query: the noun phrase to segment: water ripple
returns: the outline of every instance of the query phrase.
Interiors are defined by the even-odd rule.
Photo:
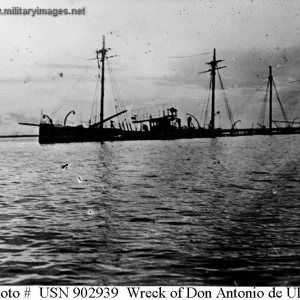
[[[163,141],[136,141],[99,144],[95,143],[48,145],[41,146],[34,140],[10,141],[1,142],[0,162],[3,175],[0,179],[1,234],[0,245],[0,284],[93,285],[162,285],[217,285],[297,285],[300,274],[300,241],[298,221],[300,216],[299,196],[300,188],[299,137],[248,137],[193,140]],[[61,166],[67,163],[69,167],[64,171]]]

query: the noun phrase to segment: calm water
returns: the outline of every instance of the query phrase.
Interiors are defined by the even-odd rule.
[[[117,142],[104,144],[94,143],[53,145],[40,146],[36,140],[0,140],[0,225],[0,284],[19,284],[154,285],[298,285],[300,276],[300,153],[300,136],[254,137],[224,138],[195,140]],[[61,165],[69,163],[68,170],[62,170]]]

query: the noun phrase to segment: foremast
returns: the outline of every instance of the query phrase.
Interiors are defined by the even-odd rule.
[[[103,46],[101,50],[97,50],[96,52],[97,56],[97,59],[99,54],[101,55],[100,63],[101,61],[101,72],[102,70],[101,77],[101,89],[100,108],[100,125],[99,123],[100,129],[103,129],[104,119],[104,95],[105,87],[104,89],[105,79],[105,65],[106,55],[109,49],[110,48],[105,48],[105,36],[103,36]],[[98,63],[98,67],[100,67],[99,64],[99,60]]]
[[[90,127],[103,129],[103,127],[104,123],[126,112],[128,110],[123,110],[111,116],[104,119],[104,104],[105,84],[105,60],[106,60],[115,56],[108,56],[106,55],[109,50],[111,50],[111,48],[106,48],[105,45],[105,36],[103,36],[103,44],[102,49],[98,50],[96,50],[96,58],[98,65],[98,69],[100,70],[101,68],[101,84],[100,105],[100,121],[91,125],[90,126]],[[100,71],[98,74],[98,78],[100,78]],[[101,55],[100,59],[99,55]],[[101,62],[101,67],[100,65]]]

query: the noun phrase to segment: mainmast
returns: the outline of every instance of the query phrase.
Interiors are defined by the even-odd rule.
[[[214,130],[215,128],[215,79],[216,71],[215,73],[217,63],[216,62],[216,49],[214,49],[213,57],[213,61],[210,62],[209,64],[210,64],[212,68],[211,70],[212,86],[212,100],[211,117],[211,129]]]
[[[198,73],[200,74],[209,72],[211,73],[212,87],[212,97],[211,114],[210,129],[213,130],[215,129],[215,114],[216,116],[215,109],[215,84],[216,70],[218,70],[226,67],[227,66],[218,67],[218,63],[223,61],[225,60],[216,60],[216,49],[214,49],[213,56],[213,61],[206,63],[211,66],[211,69],[210,69],[206,71]]]
[[[270,100],[269,105],[269,130],[271,135],[272,133],[272,87],[273,83],[272,68],[273,67],[269,66],[269,78],[268,76],[269,80],[270,89],[269,98],[270,96],[269,102]]]

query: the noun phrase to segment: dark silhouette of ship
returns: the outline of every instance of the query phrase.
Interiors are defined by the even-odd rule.
[[[125,115],[127,110],[121,100],[119,92],[113,88],[114,98],[119,103],[116,107],[116,112],[114,115],[104,118],[104,95],[105,73],[105,61],[114,56],[107,56],[107,52],[111,49],[105,47],[105,38],[103,35],[103,44],[102,49],[96,51],[96,59],[98,66],[98,79],[101,80],[100,111],[99,121],[95,120],[92,125],[92,117],[88,126],[79,125],[75,126],[67,126],[67,120],[70,114],[75,114],[75,111],[70,111],[66,116],[63,124],[54,124],[53,120],[46,114],[42,114],[40,124],[19,123],[23,125],[39,126],[39,140],[40,144],[59,143],[82,142],[98,142],[124,140],[178,139],[183,138],[208,138],[228,136],[262,135],[285,134],[300,134],[300,126],[294,127],[296,118],[291,123],[287,118],[277,92],[275,83],[272,74],[272,68],[269,66],[269,73],[267,91],[263,104],[258,128],[249,128],[237,129],[236,125],[240,120],[235,121],[228,101],[219,71],[219,70],[226,67],[217,65],[224,60],[216,60],[216,51],[214,48],[213,60],[207,63],[210,67],[210,69],[199,74],[210,72],[210,81],[211,99],[210,112],[211,116],[207,126],[201,127],[196,117],[191,114],[187,114],[187,126],[183,126],[180,118],[178,117],[176,108],[172,106],[167,107],[165,106],[155,115],[146,111],[142,112],[139,111],[131,116],[131,123]],[[215,123],[216,115],[220,114],[220,111],[215,112],[215,95],[216,75],[218,75],[221,86],[225,96],[224,98],[228,117],[232,128],[226,129],[216,128]],[[284,119],[283,121],[274,121],[272,118],[272,89],[274,86]],[[264,124],[267,99],[269,93],[269,124],[268,129]],[[205,121],[208,114],[210,95],[206,106]],[[118,124],[116,127],[114,119],[118,118]],[[272,127],[273,122],[276,124],[276,128]],[[114,78],[110,80],[114,83]]]
[[[100,142],[105,141],[128,140],[166,139],[187,138],[193,138],[205,136],[206,129],[199,126],[196,129],[192,121],[192,117],[197,121],[191,114],[188,120],[188,126],[181,127],[181,121],[177,116],[177,109],[171,106],[167,108],[162,109],[160,116],[153,117],[150,115],[141,117],[136,115],[131,118],[131,123],[123,117],[123,122],[120,121],[117,127],[113,119],[120,117],[127,112],[124,105],[116,106],[117,113],[104,119],[104,96],[105,74],[105,62],[113,56],[108,57],[107,52],[111,49],[105,47],[105,38],[103,35],[103,44],[102,49],[96,51],[96,59],[98,64],[99,74],[98,76],[101,81],[100,110],[100,120],[91,124],[91,119],[87,127],[82,125],[72,126],[67,125],[67,120],[70,115],[76,112],[72,110],[65,117],[63,124],[55,124],[49,115],[42,114],[40,124],[20,123],[20,125],[39,126],[39,143],[43,144],[54,143],[85,142]],[[133,129],[134,124],[136,126],[140,125],[139,129]]]

